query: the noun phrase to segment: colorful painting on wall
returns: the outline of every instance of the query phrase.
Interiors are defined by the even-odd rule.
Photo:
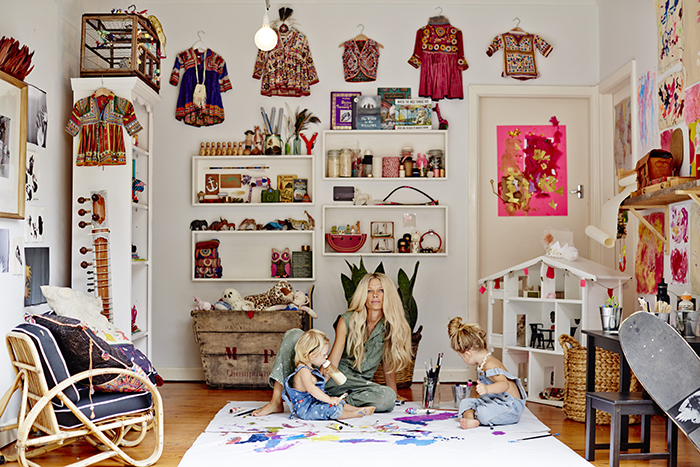
[[[685,89],[685,99],[683,113],[684,119],[687,125],[700,119],[700,83]],[[691,81],[686,81],[690,83]]]
[[[680,61],[683,50],[682,3],[680,0],[655,0],[657,25],[658,70],[661,74]]]
[[[655,133],[656,118],[655,113],[656,80],[655,73],[648,72],[638,78],[638,115],[640,146],[641,154],[647,154],[654,146],[653,137]]]
[[[637,293],[646,294],[655,294],[657,291],[657,285],[663,276],[664,252],[664,243],[641,222],[638,228],[638,243],[635,261],[635,276],[637,283]],[[660,234],[664,232],[665,224],[664,213],[658,212],[644,217]]]
[[[671,223],[670,226],[670,244],[671,250],[670,261],[671,283],[675,285],[684,285],[688,283],[689,260],[688,245],[689,247],[689,205],[683,204],[671,205],[670,212]]]
[[[690,172],[690,177],[697,177],[697,167],[698,151],[700,151],[700,130],[699,125],[700,121],[689,123],[688,127],[689,141],[688,148],[689,146]]]
[[[25,264],[26,271],[24,301],[24,306],[30,306],[43,303],[46,303],[46,299],[41,291],[41,285],[49,285],[49,276],[50,272],[49,257],[49,247],[38,247],[36,248],[25,248]]]
[[[695,203],[690,204],[689,249],[689,278],[691,286],[691,293],[695,294],[700,292],[700,206]]]
[[[551,118],[552,125],[510,125],[497,127],[498,177],[498,187],[492,187],[499,198],[498,209],[498,216],[564,216],[568,215],[567,194],[566,128],[557,121],[556,117]]]
[[[700,0],[685,0],[683,7],[686,24],[687,27],[683,29],[683,57],[682,59],[685,69],[687,83],[695,83],[700,81]]]
[[[614,156],[617,169],[627,170],[631,170],[633,167],[631,152],[631,98],[626,98],[617,104],[614,109],[615,114],[614,131]]]
[[[664,129],[679,123],[683,114],[685,96],[683,75],[682,70],[669,75],[660,82],[658,88],[659,126],[660,129]]]

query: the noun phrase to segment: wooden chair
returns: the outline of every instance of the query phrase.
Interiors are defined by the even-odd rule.
[[[94,369],[70,376],[56,341],[48,329],[38,324],[22,323],[6,335],[6,342],[11,363],[17,374],[12,385],[0,400],[0,416],[4,413],[13,394],[20,390],[20,406],[16,422],[0,427],[0,431],[17,429],[16,454],[4,456],[4,461],[17,462],[24,467],[40,465],[28,459],[84,439],[97,449],[97,454],[88,455],[70,466],[79,467],[91,465],[107,459],[114,459],[136,467],[153,465],[160,458],[163,448],[163,423],[162,400],[157,389],[148,379],[129,370],[110,368]],[[127,374],[142,381],[149,390],[135,393],[95,392],[90,396],[89,378],[106,374]],[[143,447],[136,447],[146,440]]]

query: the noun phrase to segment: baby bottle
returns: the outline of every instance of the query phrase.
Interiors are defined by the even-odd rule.
[[[343,385],[347,379],[345,375],[334,365],[327,359],[322,366],[327,369],[330,374],[331,378],[339,385]]]

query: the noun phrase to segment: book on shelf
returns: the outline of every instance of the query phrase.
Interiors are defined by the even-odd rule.
[[[278,183],[278,187],[280,194],[280,202],[293,202],[294,179],[298,177],[295,175],[278,175],[277,178]]]
[[[378,87],[377,92],[381,99],[381,130],[393,130],[395,122],[395,99],[411,99],[411,88],[407,87],[396,88]]]
[[[331,130],[349,130],[353,128],[352,124],[353,120],[353,98],[362,94],[359,92],[330,92],[331,102]]]
[[[363,130],[381,130],[381,98],[377,95],[362,95],[354,98],[354,107],[353,116],[356,122],[352,129]]]
[[[305,194],[307,194],[308,186],[308,179],[302,178],[295,178],[293,181],[293,202],[302,202]]]
[[[395,129],[399,130],[406,129],[423,129],[430,130],[432,127],[432,100],[429,98],[420,98],[416,99],[396,99],[395,104],[396,112]]]

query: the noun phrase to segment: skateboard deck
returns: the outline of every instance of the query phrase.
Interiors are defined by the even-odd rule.
[[[622,349],[631,369],[647,392],[694,444],[700,451],[700,358],[682,336],[670,325],[648,312],[636,312],[625,320],[620,327],[619,336]]]

